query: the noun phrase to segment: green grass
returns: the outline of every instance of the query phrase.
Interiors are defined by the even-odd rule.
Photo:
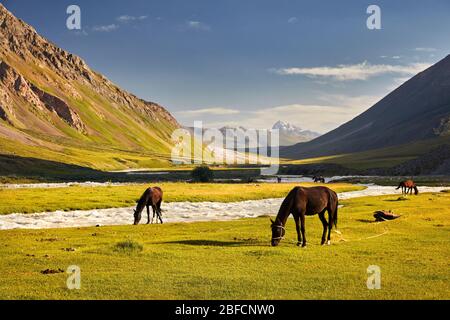
[[[76,210],[84,210],[133,206],[149,185],[139,184],[141,185],[131,185],[96,187],[88,187],[74,186],[65,188],[37,189],[0,189],[0,214],[19,213],[29,213],[61,210],[65,211]],[[216,184],[162,183],[158,185],[164,189],[164,201],[169,202],[190,201],[194,202],[209,201],[228,202],[283,197],[297,184]],[[331,184],[330,187],[339,192],[359,190],[363,187],[346,184]],[[301,183],[306,187],[313,184]]]
[[[308,247],[304,249],[295,246],[296,233],[293,221],[288,221],[286,238],[278,248],[269,247],[270,231],[268,218],[249,219],[227,222],[219,222],[46,230],[13,230],[0,232],[0,298],[5,299],[389,299],[450,299],[450,264],[448,258],[450,254],[449,236],[450,193],[435,193],[410,197],[410,201],[395,201],[399,196],[361,198],[343,201],[344,206],[339,213],[339,227],[342,235],[333,233],[331,246],[320,247],[321,225],[317,216],[306,218]],[[67,290],[66,285],[67,273],[41,275],[42,270],[66,270],[71,264],[81,267],[81,290]],[[378,265],[381,269],[381,290],[368,290],[366,286],[368,265]],[[390,209],[403,216],[391,222],[373,223],[373,210]],[[132,247],[141,245],[143,249],[125,253],[116,249],[116,244],[123,241],[131,241]]]
[[[130,254],[136,252],[141,252],[143,249],[143,245],[141,245],[141,244],[131,240],[127,240],[119,242],[115,245],[114,251],[118,252],[126,253]]]

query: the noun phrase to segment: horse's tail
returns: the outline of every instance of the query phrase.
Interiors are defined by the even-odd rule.
[[[416,185],[414,185],[414,188],[413,186],[415,193],[415,195],[418,195],[419,193],[419,191]]]
[[[335,209],[334,218],[333,220],[336,231],[338,229],[337,225],[338,219],[338,201],[336,201],[336,205]]]
[[[332,216],[332,221],[329,222],[333,225],[334,224],[336,230],[335,231],[340,234],[340,233],[338,230],[337,221],[338,223],[338,204],[339,206],[338,198],[337,194],[333,191],[330,190],[329,193],[329,202],[332,209],[333,207],[331,218]]]

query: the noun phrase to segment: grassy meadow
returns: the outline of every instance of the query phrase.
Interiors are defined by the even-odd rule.
[[[400,201],[398,196],[367,197],[342,201],[343,207],[339,212],[339,228],[343,235],[333,233],[331,246],[319,246],[322,226],[317,216],[306,218],[308,246],[304,249],[295,246],[296,235],[293,221],[288,221],[286,238],[278,248],[269,247],[270,231],[268,218],[247,219],[227,222],[217,222],[44,230],[18,230],[0,231],[0,299],[389,299],[450,299],[450,240],[449,236],[450,193],[435,193],[409,197]],[[63,273],[71,264],[81,267],[81,290],[68,290],[65,283],[69,274]],[[381,269],[381,290],[368,290],[366,286],[368,265],[378,265]],[[373,222],[373,210],[390,209],[403,216],[395,221],[377,223]],[[56,274],[41,274],[46,269],[64,271]]]
[[[147,187],[154,185],[142,184],[107,186],[97,187],[75,186],[60,188],[0,189],[0,214],[46,212],[60,210],[66,211],[111,208],[133,206]],[[282,198],[298,183],[278,184],[265,183],[255,184],[230,184],[222,183],[206,184],[183,183],[179,182],[175,183],[168,183],[157,183],[164,191],[164,201],[171,202],[189,201],[194,202],[210,201],[217,202],[232,202],[248,200],[256,200],[270,198]],[[326,185],[338,192],[362,190],[364,187],[341,183]],[[312,186],[314,183],[301,183],[305,186]]]

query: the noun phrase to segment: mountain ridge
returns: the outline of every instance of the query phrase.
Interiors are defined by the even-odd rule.
[[[69,158],[64,156],[63,148],[95,148],[133,152],[169,154],[172,146],[171,135],[172,131],[180,126],[174,117],[163,107],[156,103],[144,100],[122,89],[99,73],[90,69],[83,59],[60,48],[37,33],[34,28],[15,16],[0,3],[0,140],[5,141],[1,152],[22,155],[26,155],[21,150],[33,146],[47,148],[60,153],[62,159]],[[137,166],[131,162],[125,164],[126,160],[113,158],[111,162],[112,168],[130,165]],[[16,141],[24,148],[10,148],[8,141]],[[39,151],[34,149],[33,154],[39,155]]]
[[[281,149],[281,155],[288,158],[308,158],[344,154],[394,146],[432,138],[447,134],[450,126],[450,54],[434,65],[418,74],[393,91],[373,106],[350,121],[312,141]]]

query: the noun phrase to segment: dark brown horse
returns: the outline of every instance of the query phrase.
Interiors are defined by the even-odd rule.
[[[312,178],[315,183],[319,182],[320,183],[325,183],[325,178],[322,176],[315,176]]]
[[[401,188],[402,190],[402,194],[408,195],[406,194],[410,193],[412,196],[412,191],[414,188],[415,194],[416,195],[420,194],[419,193],[417,186],[412,180],[408,180],[400,183],[398,187],[395,189],[397,190]]]
[[[336,193],[327,187],[314,187],[310,188],[300,187],[294,187],[283,201],[275,221],[271,220],[272,236],[271,246],[277,246],[285,234],[285,225],[290,214],[292,214],[295,220],[298,239],[297,245],[302,244],[302,248],[306,246],[305,227],[305,216],[318,214],[323,226],[323,232],[321,244],[324,245],[326,241],[326,234],[328,229],[327,243],[330,244],[332,224],[334,224],[337,230],[338,206],[338,197]],[[328,223],[325,217],[326,210],[328,213]]]
[[[162,225],[163,222],[161,212],[161,204],[163,200],[163,192],[161,188],[158,187],[148,188],[141,197],[138,202],[135,210],[134,211],[134,225],[138,225],[141,219],[141,214],[145,206],[147,209],[147,213],[148,219],[147,224],[153,223],[156,214]],[[150,221],[150,205],[153,210],[153,216]],[[155,222],[158,223],[158,221]]]

